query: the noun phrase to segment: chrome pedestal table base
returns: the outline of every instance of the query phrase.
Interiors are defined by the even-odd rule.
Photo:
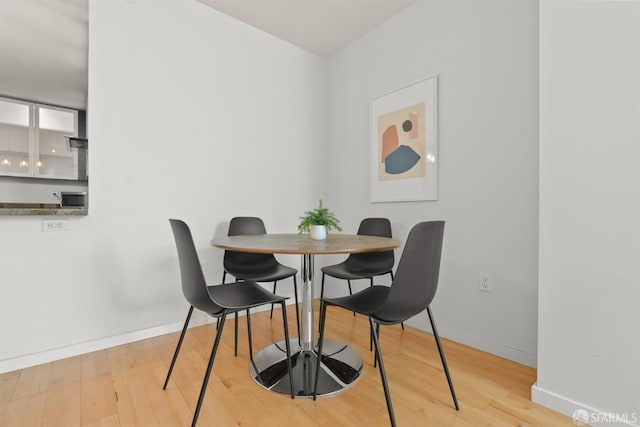
[[[318,356],[314,338],[313,303],[313,288],[314,258],[313,254],[302,254],[301,265],[301,272],[302,302],[300,339],[290,340],[292,369],[294,388],[294,396],[305,397],[312,397],[314,388],[316,365]],[[346,389],[358,379],[362,370],[362,361],[358,354],[349,346],[329,340],[325,340],[321,362],[321,368],[318,387],[318,395],[325,396],[336,394]],[[251,373],[256,382],[268,389],[283,394],[290,395],[284,340],[271,345],[260,351],[253,360],[251,367]]]
[[[329,396],[339,393],[354,384],[360,376],[363,366],[362,359],[351,347],[331,340],[324,340],[318,388],[318,396]],[[290,396],[290,385],[286,361],[285,341],[283,340],[264,348],[255,356],[251,366],[251,375],[258,384],[269,390],[285,395]],[[290,339],[294,393],[295,397],[312,397],[313,393],[317,360],[317,347],[310,351],[304,351],[298,344],[298,339]]]

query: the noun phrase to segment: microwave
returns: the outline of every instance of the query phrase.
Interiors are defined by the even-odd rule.
[[[87,196],[86,192],[61,192],[61,208],[86,208]]]

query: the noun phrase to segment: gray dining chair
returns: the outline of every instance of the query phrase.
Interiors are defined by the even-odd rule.
[[[291,388],[293,391],[293,378],[291,368],[291,353],[289,339],[285,298],[270,293],[255,282],[249,281],[211,286],[207,285],[203,274],[190,230],[186,223],[177,219],[169,219],[176,244],[180,269],[182,289],[185,299],[191,304],[163,386],[165,390],[173,371],[194,307],[220,320],[192,421],[192,427],[196,425],[219,344],[227,315],[246,310],[248,314],[249,309],[270,304],[280,304],[282,309],[287,359],[287,369],[279,374],[283,377],[288,374]],[[250,353],[250,357],[253,362],[253,357],[251,341],[251,323],[247,316]],[[291,399],[295,397],[291,392]]]
[[[291,277],[293,281],[297,330],[300,337],[300,323],[298,305],[297,283],[296,278],[297,270],[279,263],[273,254],[255,253],[233,251],[225,250],[223,260],[223,269],[222,283],[225,283],[227,274],[232,275],[238,281],[247,280],[257,282],[273,282],[273,294],[276,294],[278,281]],[[233,217],[230,222],[228,230],[228,236],[243,235],[257,235],[266,234],[266,228],[262,219],[257,217]],[[236,314],[235,323],[235,334],[234,351],[237,356],[237,339],[238,321]],[[270,318],[273,314],[273,306],[272,304]]]
[[[374,286],[374,277],[389,274],[392,282],[394,278],[393,269],[395,261],[393,250],[376,252],[358,253],[349,255],[346,260],[338,264],[331,265],[321,268],[322,274],[320,299],[324,296],[325,282],[325,275],[340,279],[346,280],[348,285],[349,295],[353,294],[350,280],[367,279],[370,281],[370,286]],[[392,238],[391,222],[386,218],[364,218],[360,224],[357,233],[359,235],[364,235],[386,237]],[[373,345],[371,337],[370,344],[370,351]],[[402,330],[405,323],[401,322]]]
[[[386,251],[351,254],[342,262],[337,264],[326,266],[321,268],[322,273],[321,290],[320,298],[324,297],[325,281],[325,275],[340,279],[346,280],[348,285],[349,294],[352,294],[351,280],[364,279],[369,279],[371,287],[373,285],[374,277],[389,274],[393,281],[394,250]],[[363,235],[387,237],[392,238],[391,224],[388,218],[366,218],[361,221],[357,233],[357,235]]]
[[[375,346],[375,356],[380,372],[391,425],[396,425],[388,384],[379,342],[379,325],[392,325],[405,321],[426,309],[456,410],[460,410],[449,371],[430,307],[437,289],[444,232],[444,221],[419,222],[411,229],[401,256],[391,287],[383,286],[372,286],[352,295],[339,298],[322,298],[320,308],[320,333],[318,343],[318,361],[322,358],[322,349],[324,337],[327,307],[334,306],[368,316]],[[316,369],[316,387],[320,367],[318,362]],[[314,400],[317,392],[314,388]]]

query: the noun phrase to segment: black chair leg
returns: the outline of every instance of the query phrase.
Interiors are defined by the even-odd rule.
[[[220,326],[217,332],[216,337],[213,344],[212,349],[207,368],[201,389],[191,426],[194,427],[196,426],[200,411],[202,403],[203,402],[212,368],[216,353],[218,348],[224,325],[226,318],[226,312],[223,312],[222,316],[220,316]]]
[[[277,281],[274,281],[273,288],[273,293],[275,296],[276,292],[277,286]],[[273,315],[274,304],[271,304],[270,317],[271,320]]]
[[[293,275],[294,289],[295,308],[296,316],[296,323],[298,335],[298,339],[299,345],[301,339],[300,328],[299,307],[298,309],[299,303],[298,299],[297,282],[296,275]]]
[[[353,293],[352,294],[352,289],[350,280],[347,280],[348,284],[349,294],[352,295]],[[356,314],[355,312],[354,312],[353,313],[354,318]]]
[[[250,360],[253,360],[252,341],[252,335],[250,317],[250,311],[248,308],[246,311],[247,322],[248,334],[248,340],[249,350]]]
[[[321,288],[320,300],[321,302],[324,295],[324,288],[325,278],[325,274],[324,272],[322,273]],[[320,333],[320,320],[319,322],[318,330]],[[322,306],[322,303],[321,304]]]
[[[380,325],[378,324],[376,324],[376,333],[379,341],[380,333]],[[377,359],[374,354],[374,369],[377,365]],[[373,338],[373,334],[372,332],[372,336]]]
[[[234,314],[234,356],[238,357],[237,356],[238,348],[238,314],[236,311]]]
[[[446,376],[452,396],[456,410],[459,410],[459,407],[453,384],[451,378],[446,360],[440,341],[430,308],[431,307],[427,307],[427,311],[431,325],[433,334],[435,339],[440,356]]]
[[[374,350],[373,349],[373,331],[370,327],[370,351]],[[376,363],[375,356],[374,357],[374,367],[376,366],[375,363]]]
[[[175,350],[174,355],[163,386],[163,390],[166,389],[169,380],[173,370],[179,352],[181,348],[182,343],[190,321],[191,316],[193,312],[194,307],[192,305],[189,310],[178,342]]]
[[[391,424],[392,427],[396,426],[395,418],[391,400],[390,395],[387,379],[379,344],[378,333],[376,332],[373,337],[375,346],[376,348],[375,355],[379,365],[380,374],[383,385],[387,406]],[[372,318],[369,318],[370,322],[370,326],[372,330],[376,329],[376,331],[379,331],[379,324],[374,325],[374,322]]]
[[[234,356],[236,356],[237,358],[238,340],[238,314],[236,311],[234,314],[235,323],[234,330]],[[217,324],[216,328],[218,328],[220,322],[220,318],[217,319]],[[224,276],[226,272],[227,271],[223,272],[223,285],[224,283]],[[240,282],[239,281],[236,277],[235,283],[236,283]]]
[[[326,315],[327,306],[325,302],[321,300],[320,305],[320,310],[319,327],[320,329],[318,341],[316,372],[314,385],[313,396],[313,400],[316,400],[317,396],[317,388],[319,380],[319,377],[321,366],[322,347],[324,338],[325,321]]]
[[[223,269],[222,282],[220,283],[224,284],[225,282],[227,272],[224,270]],[[216,331],[219,327],[220,321],[220,318],[217,318],[216,321]]]
[[[292,364],[291,357],[290,340],[288,330],[288,323],[286,311],[286,305],[283,300],[281,304],[282,306],[283,324],[284,328],[285,338],[285,344],[286,350],[287,364],[290,386],[291,394],[291,398],[294,399],[294,389],[292,369],[291,364]]]

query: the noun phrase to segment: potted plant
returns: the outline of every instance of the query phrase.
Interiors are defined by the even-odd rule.
[[[322,198],[319,201],[319,208],[307,211],[300,218],[301,221],[298,226],[299,233],[310,232],[312,240],[324,240],[326,237],[327,230],[334,229],[342,232],[342,228],[337,224],[340,222],[333,213],[323,206]]]

